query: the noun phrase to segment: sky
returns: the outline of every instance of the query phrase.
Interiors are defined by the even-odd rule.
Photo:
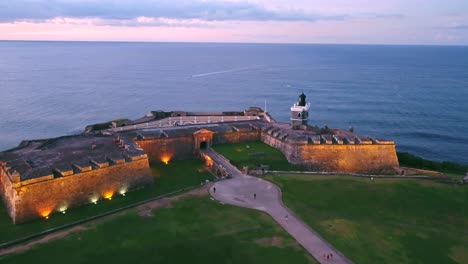
[[[240,42],[263,43],[322,43],[345,44],[392,44],[433,45],[468,45],[468,0],[265,0],[0,0],[0,40],[55,40],[78,41],[153,41],[176,42]]]

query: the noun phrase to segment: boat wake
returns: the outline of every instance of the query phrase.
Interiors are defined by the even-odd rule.
[[[260,67],[245,67],[243,68],[230,69],[228,70],[218,71],[205,73],[195,74],[190,77],[194,78],[201,77],[205,76],[221,74],[228,73],[243,71],[259,68]]]

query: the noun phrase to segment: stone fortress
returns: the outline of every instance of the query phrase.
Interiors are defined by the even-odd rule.
[[[0,153],[0,193],[13,223],[19,223],[41,217],[47,218],[51,213],[63,211],[73,207],[96,202],[100,199],[111,199],[113,195],[144,187],[154,183],[149,162],[168,162],[173,159],[190,159],[201,155],[200,150],[216,144],[261,141],[282,151],[290,163],[302,166],[319,171],[365,173],[394,173],[398,163],[394,141],[362,136],[348,131],[308,126],[310,104],[306,102],[306,96],[301,94],[298,102],[291,107],[291,124],[276,122],[268,113],[257,107],[253,107],[241,112],[192,112],[176,111],[170,112],[154,111],[142,118],[133,121],[125,120],[104,124],[88,126],[83,134],[49,139],[24,141],[17,147]]]

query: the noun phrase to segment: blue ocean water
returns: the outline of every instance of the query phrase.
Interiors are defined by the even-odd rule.
[[[192,110],[196,111],[241,110],[251,106],[264,106],[266,99],[268,111],[278,120],[288,122],[289,108],[303,90],[311,104],[310,124],[346,129],[352,126],[356,133],[395,140],[399,151],[407,151],[429,159],[454,161],[468,163],[468,47],[339,45],[172,43],[61,42],[0,42],[0,151],[16,146],[21,140],[52,137],[80,132],[88,124],[124,117],[137,118],[152,110]]]

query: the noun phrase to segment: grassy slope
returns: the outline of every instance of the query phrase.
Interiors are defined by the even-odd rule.
[[[175,202],[173,208],[159,209],[153,212],[154,217],[142,217],[133,212],[118,216],[104,223],[81,232],[72,234],[66,238],[48,243],[21,254],[8,256],[0,259],[0,263],[31,263],[41,260],[50,263],[109,263],[241,263],[269,264],[280,263],[316,263],[300,246],[267,215],[253,210],[224,205],[212,201],[206,197],[188,198]]]
[[[288,171],[295,170],[303,170],[303,168],[289,164],[287,160],[280,151],[268,145],[261,142],[249,142],[245,143],[227,144],[213,146],[213,148],[228,159],[235,165],[240,168],[247,166],[253,168],[260,164],[269,165],[271,170],[284,170]]]
[[[298,215],[347,256],[357,263],[468,263],[468,188],[463,186],[448,185],[426,181],[382,179],[374,180],[326,176],[316,177],[292,175],[288,176],[270,176],[266,177],[278,184],[283,189],[283,198],[287,206],[294,210]]]
[[[447,161],[439,162],[424,159],[406,152],[396,152],[401,166],[405,166],[410,167],[422,169],[433,170],[438,171],[449,174],[451,176],[455,176],[459,178],[463,177],[468,171],[468,165],[465,165]]]
[[[15,239],[75,221],[111,210],[143,200],[161,195],[191,186],[198,185],[204,180],[213,178],[208,172],[204,171],[202,162],[197,160],[188,160],[186,161],[174,161],[166,165],[162,164],[156,164],[152,165],[153,173],[155,177],[155,185],[136,191],[127,193],[125,197],[118,195],[114,196],[111,201],[103,200],[99,201],[97,205],[92,204],[72,209],[65,214],[54,214],[47,220],[41,219],[26,223],[17,225],[13,225],[2,203],[0,207],[0,243],[6,242]]]

